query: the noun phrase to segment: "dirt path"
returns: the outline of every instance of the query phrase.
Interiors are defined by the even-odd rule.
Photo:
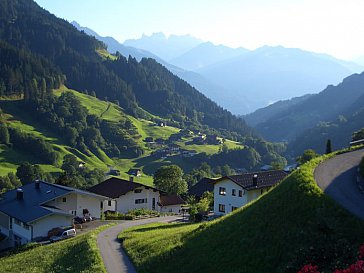
[[[315,169],[314,176],[318,185],[321,189],[349,211],[360,218],[364,220],[364,194],[360,192],[357,182],[357,168],[360,161],[364,154],[364,149],[359,150],[339,155],[338,155],[322,163]]]
[[[120,232],[126,229],[131,227],[150,223],[159,222],[172,222],[181,219],[181,217],[171,216],[161,217],[132,221],[124,221],[117,225],[105,230],[97,235],[97,243],[99,248],[106,268],[108,273],[136,273],[135,267],[133,265],[123,249],[117,237]]]

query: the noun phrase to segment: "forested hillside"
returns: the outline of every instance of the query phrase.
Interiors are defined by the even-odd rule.
[[[324,90],[318,94],[308,96],[289,101],[284,101],[259,110],[247,117],[250,123],[255,125],[256,130],[265,138],[272,141],[288,141],[288,146],[287,152],[289,156],[298,156],[305,150],[310,148],[315,150],[320,153],[325,152],[326,143],[329,138],[334,149],[340,149],[348,146],[353,132],[358,130],[364,127],[364,73],[352,75],[344,79],[343,82],[336,86],[329,86]]]
[[[57,18],[41,8],[31,0],[5,0],[0,3],[0,39],[11,45],[44,57],[64,74],[66,85],[74,89],[82,91],[95,92],[98,98],[116,101],[128,112],[136,116],[141,115],[140,106],[156,114],[175,119],[179,122],[196,122],[200,124],[204,124],[217,129],[225,129],[243,135],[250,134],[250,129],[245,123],[204,96],[185,82],[172,74],[162,66],[153,60],[143,60],[139,63],[133,58],[126,59],[119,54],[115,62],[109,59],[101,59],[97,51],[105,50],[105,45],[94,38],[76,30],[72,25],[65,21]],[[22,94],[22,89],[16,91]]]
[[[312,96],[306,100],[283,111],[273,116],[264,122],[257,125],[256,128],[263,136],[272,141],[291,140],[296,137],[306,129],[312,128],[320,122],[325,122],[332,121],[344,114],[351,109],[352,113],[358,110],[364,105],[359,103],[359,99],[364,93],[364,73],[359,74],[355,74],[344,79],[343,82],[336,86],[329,86],[324,90],[318,94]]]
[[[153,59],[143,59],[139,61],[131,57],[125,58],[120,53],[110,54],[103,43],[79,31],[66,21],[57,18],[41,8],[31,0],[0,1],[0,156],[1,176],[16,172],[22,183],[38,177],[77,187],[84,188],[100,181],[104,174],[111,170],[127,179],[129,168],[140,168],[143,172],[140,182],[151,184],[154,173],[160,166],[178,164],[194,184],[202,174],[206,176],[225,175],[233,173],[235,169],[257,170],[261,165],[275,163],[281,166],[287,162],[283,156],[285,145],[269,143],[255,136],[249,126],[241,119],[220,107]],[[16,186],[12,175],[0,179],[2,189]],[[21,178],[21,173],[29,172],[33,175]]]

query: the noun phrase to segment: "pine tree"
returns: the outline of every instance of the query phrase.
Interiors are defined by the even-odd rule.
[[[328,139],[326,145],[326,152],[325,153],[327,154],[332,153],[332,146],[331,141],[332,140]]]

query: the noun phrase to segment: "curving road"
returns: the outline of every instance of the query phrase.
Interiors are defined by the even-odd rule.
[[[315,169],[314,176],[318,185],[323,191],[334,199],[342,206],[355,215],[364,220],[364,194],[360,192],[357,182],[357,168],[360,161],[364,154],[364,148],[356,151],[350,152],[336,156],[323,162]]]
[[[110,228],[109,228],[98,234],[97,239],[97,243],[99,248],[106,268],[108,273],[136,273],[135,267],[130,260],[121,246],[121,244],[117,237],[120,232],[126,229],[131,227],[150,223],[159,222],[172,222],[182,220],[180,216],[168,216],[166,217],[161,217],[132,221],[123,221],[119,224]]]

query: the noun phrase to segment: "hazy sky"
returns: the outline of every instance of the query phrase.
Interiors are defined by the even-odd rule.
[[[69,21],[75,20],[82,26],[89,27],[103,36],[111,36],[122,42],[126,39],[137,38],[144,34],[150,35],[155,32],[163,32],[167,34],[188,34],[216,44],[223,44],[233,47],[241,46],[246,48],[253,49],[265,45],[282,45],[286,47],[295,47],[316,52],[324,52],[343,59],[349,59],[364,54],[364,0],[102,0],[35,0],[38,4],[56,15]]]

